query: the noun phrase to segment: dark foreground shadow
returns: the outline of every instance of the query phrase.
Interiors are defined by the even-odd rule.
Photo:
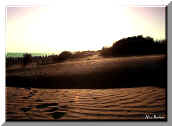
[[[113,67],[109,69],[106,69],[102,71],[97,71],[88,73],[80,74],[69,74],[65,75],[47,76],[49,75],[43,76],[44,75],[36,76],[7,76],[6,79],[6,84],[7,86],[18,87],[22,87],[43,88],[47,88],[68,89],[95,89],[116,88],[124,88],[133,87],[146,86],[150,86],[167,87],[167,57],[163,57],[165,58],[158,60],[154,62],[136,62],[138,63],[133,62],[133,64],[129,65],[123,64],[122,63],[120,67]]]

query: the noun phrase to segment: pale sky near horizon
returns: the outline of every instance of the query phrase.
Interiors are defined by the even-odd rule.
[[[6,52],[30,52],[53,53],[60,52],[66,50],[70,51],[89,50],[96,50],[100,49],[104,46],[110,46],[116,41],[122,38],[137,35],[149,36],[159,40],[165,39],[165,7],[136,7],[118,6],[114,6],[109,3],[100,3],[78,2],[76,3],[69,3],[67,4],[62,2],[55,6],[43,6],[21,7],[8,7],[7,10],[6,35]]]

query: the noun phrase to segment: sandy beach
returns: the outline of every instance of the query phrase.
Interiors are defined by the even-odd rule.
[[[35,66],[33,64],[29,65],[24,68],[21,66],[11,66],[6,69],[6,79],[7,84],[6,93],[6,116],[7,120],[81,120],[166,120],[167,113],[166,112],[166,82],[165,55],[151,55],[149,56],[137,56],[129,57],[107,58],[103,58],[99,56],[95,56],[73,60],[69,60],[64,62],[52,64]]]

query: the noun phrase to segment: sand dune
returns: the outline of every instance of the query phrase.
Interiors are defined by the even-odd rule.
[[[87,59],[82,60],[68,61],[61,63],[51,64],[47,65],[28,68],[19,67],[15,68],[7,68],[6,73],[6,82],[7,86],[29,87],[46,88],[107,88],[122,87],[145,86],[156,86],[165,87],[167,78],[166,71],[167,67],[165,55],[152,55],[150,56],[125,57],[113,58],[94,58],[90,60],[85,60]]]

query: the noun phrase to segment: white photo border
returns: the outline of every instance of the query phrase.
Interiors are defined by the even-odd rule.
[[[47,122],[43,121],[43,122],[22,121],[18,121],[12,122],[13,121],[7,122],[5,120],[5,93],[6,95],[5,88],[5,43],[6,33],[5,35],[6,7],[9,6],[22,6],[43,5],[55,5],[57,0],[1,0],[0,3],[0,54],[0,103],[0,125],[17,126],[26,126],[35,125],[45,126],[50,125],[54,126],[59,125],[71,125],[76,126],[85,125],[83,126],[91,125],[100,126],[98,125],[104,126],[102,125],[110,126],[114,125],[121,126],[125,125],[138,126],[150,125],[153,126],[168,125],[172,124],[172,116],[170,112],[172,112],[171,108],[172,104],[172,99],[168,98],[172,95],[172,91],[169,90],[172,89],[172,84],[171,86],[172,79],[170,76],[172,73],[172,62],[172,57],[169,55],[172,54],[172,26],[171,21],[172,23],[172,13],[171,16],[172,10],[172,2],[169,1],[171,0],[144,0],[140,1],[136,0],[119,0],[121,1],[111,0],[116,4],[134,6],[132,5],[139,6],[157,6],[161,7],[163,6],[168,8],[167,15],[166,20],[167,18],[166,30],[166,34],[168,45],[168,64],[167,68],[168,74],[168,86],[167,90],[168,94],[167,93],[168,113],[167,117],[168,121],[167,122],[153,121],[155,122],[145,121],[137,121],[131,122],[123,121],[125,122],[113,121],[107,121],[103,122],[95,121],[88,122],[84,121],[73,122],[67,121],[61,122],[63,121],[57,122],[59,121]],[[99,1],[101,0],[96,0]]]

